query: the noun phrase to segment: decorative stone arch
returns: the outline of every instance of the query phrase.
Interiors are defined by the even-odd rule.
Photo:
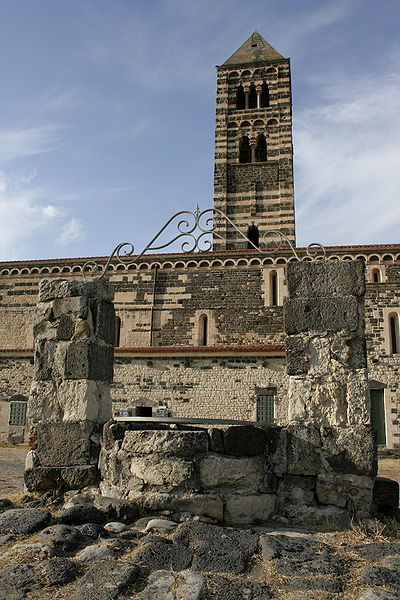
[[[210,262],[206,260],[203,260],[199,262],[198,266],[203,268],[206,267],[210,267]]]
[[[64,273],[71,273],[71,267],[67,266],[63,266],[65,267],[62,267],[61,272]]]
[[[29,274],[29,269],[25,268],[21,269],[20,273],[21,275],[28,274]]]
[[[125,271],[126,269],[126,265],[122,264],[118,264],[117,266],[116,264],[115,271]]]
[[[185,263],[183,262],[176,262],[174,266],[175,266],[175,269],[184,269],[185,267]]]
[[[144,262],[142,263],[140,263],[138,268],[140,269],[138,270],[148,270],[149,268],[149,264]]]
[[[53,273],[59,274],[61,271],[60,267],[52,267],[50,272]]]
[[[223,264],[221,260],[214,260],[213,262],[212,260],[211,266],[214,267],[219,267],[223,266]]]
[[[353,259],[353,257],[349,255],[346,255],[342,257],[342,260],[345,261],[352,261]]]
[[[247,259],[239,259],[237,262],[237,266],[248,266],[248,264],[249,264]]]
[[[74,273],[78,272],[82,272],[82,267],[78,265],[76,265],[72,267],[72,272]]]
[[[393,262],[394,260],[394,256],[391,254],[385,254],[382,259],[384,263],[385,262]]]
[[[380,261],[380,257],[377,255],[372,255],[368,257],[368,262],[378,262]]]
[[[135,263],[131,263],[127,266],[127,270],[136,270],[138,269],[138,265]]]
[[[192,345],[197,346],[209,346],[214,345],[217,334],[218,333],[216,328],[212,310],[208,309],[200,309],[195,312],[193,323]]]
[[[230,267],[235,266],[235,262],[231,259],[227,259],[229,260],[224,261],[224,266],[226,267]]]

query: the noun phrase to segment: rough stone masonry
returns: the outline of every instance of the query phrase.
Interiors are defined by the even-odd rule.
[[[97,481],[97,464],[101,426],[112,417],[110,387],[113,377],[114,309],[112,288],[108,282],[97,278],[85,281],[45,280],[40,283],[38,304],[34,322],[35,352],[35,373],[29,401],[28,416],[36,429],[37,443],[37,466],[26,472],[26,483],[28,488],[42,489],[82,487]]]

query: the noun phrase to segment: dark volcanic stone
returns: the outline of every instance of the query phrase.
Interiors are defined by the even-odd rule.
[[[260,543],[263,559],[267,561],[276,558],[289,558],[305,560],[312,560],[317,558],[321,559],[333,552],[333,548],[321,542],[305,537],[292,537],[284,535],[270,535],[266,534],[260,537]]]
[[[152,541],[143,545],[134,559],[141,565],[143,565],[153,570],[160,570],[169,569],[175,571],[180,571],[186,569],[190,566],[192,559],[192,554],[187,547],[180,544],[169,544],[162,541]]]
[[[4,511],[0,516],[0,533],[29,534],[38,531],[46,526],[50,520],[51,514],[47,511],[38,509],[27,508],[23,509],[12,509]]]
[[[0,498],[0,511],[1,511],[12,508],[13,507],[13,503],[7,498]]]
[[[316,590],[331,593],[341,593],[343,590],[343,585],[340,580],[323,577],[317,577],[310,579],[296,577],[287,580],[282,583],[282,587],[287,591],[311,591]]]
[[[255,582],[247,580],[236,579],[210,575],[208,578],[209,587],[212,591],[208,592],[207,599],[210,600],[269,600],[271,596],[269,589],[266,585],[260,582]]]
[[[125,522],[129,522],[138,518],[139,514],[139,510],[136,503],[116,498],[101,497],[95,499],[94,506],[103,512],[108,520],[115,520]]]
[[[64,585],[76,579],[79,573],[76,564],[72,561],[65,558],[55,557],[45,562],[43,566],[43,575],[48,583],[55,585]]]
[[[82,536],[78,529],[72,526],[62,524],[54,525],[44,529],[39,534],[37,539],[41,542],[52,542],[55,546],[66,550],[70,550],[76,548],[82,538]]]
[[[362,583],[371,584],[378,586],[382,586],[386,587],[393,588],[397,591],[400,590],[400,571],[397,569],[391,569],[386,567],[376,566],[367,566],[362,568],[361,573],[361,579]]]
[[[68,600],[113,600],[132,582],[138,577],[140,571],[136,565],[125,562],[118,562],[111,560],[104,560],[92,566],[88,572],[79,580],[74,588],[68,596]]]
[[[237,573],[245,572],[248,558],[257,550],[258,536],[250,532],[234,530],[198,522],[184,524],[178,528],[174,536],[174,541],[184,545],[193,551],[194,556],[191,570],[198,571]]]
[[[0,600],[22,600],[26,598],[30,592],[38,588],[38,574],[33,565],[27,564],[18,564],[18,563],[6,567],[0,570]]]
[[[250,426],[236,426],[228,427],[224,433],[224,445],[226,454],[236,456],[252,456],[261,454],[265,451],[266,439],[265,432],[262,428],[248,425]]]
[[[82,535],[87,538],[95,539],[100,536],[98,535],[103,535],[103,537],[106,533],[102,526],[96,523],[91,523],[89,522],[82,525],[79,525],[77,528]]]
[[[357,596],[356,600],[400,600],[400,595],[377,589],[372,588],[365,590],[358,596]]]
[[[298,560],[276,559],[273,562],[274,566],[278,573],[286,577],[301,576],[336,575],[342,574],[344,565],[342,561],[329,556],[326,556],[321,559],[307,560]]]
[[[83,504],[79,505],[77,504],[63,511],[59,516],[59,521],[62,523],[74,525],[83,524],[90,522],[100,524],[106,522],[106,517],[104,513],[92,505],[88,504]]]
[[[390,556],[400,556],[400,543],[390,542],[374,542],[376,543],[362,544],[354,546],[348,548],[349,551],[356,553],[359,557],[367,560],[372,562],[377,561],[385,557]]]
[[[395,514],[399,506],[399,486],[398,482],[387,478],[380,477],[376,477],[374,483],[373,490],[372,513],[377,514],[382,513],[389,516]]]

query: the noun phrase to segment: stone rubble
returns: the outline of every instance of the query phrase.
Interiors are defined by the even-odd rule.
[[[24,508],[7,507],[0,515],[0,531],[2,550],[0,557],[0,600],[158,600],[332,600],[341,598],[356,600],[400,600],[400,543],[395,540],[384,539],[381,534],[375,538],[347,531],[318,533],[307,530],[278,530],[262,525],[237,528],[202,522],[192,514],[159,513],[140,517],[134,502],[115,503],[114,499],[93,497],[93,491],[69,493],[62,499],[32,500],[27,495]],[[114,520],[116,510],[120,511],[121,521]]]

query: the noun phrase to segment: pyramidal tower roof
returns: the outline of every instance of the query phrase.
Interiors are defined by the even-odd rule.
[[[230,56],[222,65],[237,64],[241,64],[264,61],[275,60],[284,58],[281,54],[274,49],[256,30],[242,45],[239,49]]]

